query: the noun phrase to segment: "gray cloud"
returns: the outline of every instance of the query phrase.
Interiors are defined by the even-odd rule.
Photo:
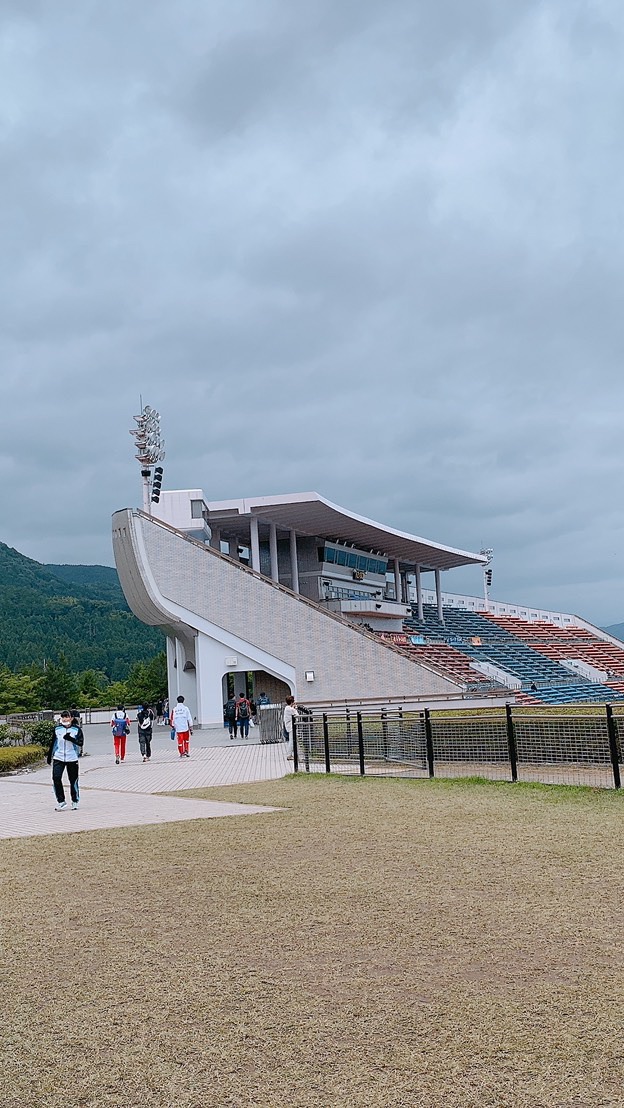
[[[496,547],[495,596],[578,611],[602,623],[623,619],[620,442],[622,316],[621,124],[623,15],[615,0],[507,2],[325,0],[305,8],[278,0],[237,0],[207,7],[198,0],[44,4],[0,1],[0,218],[3,244],[0,279],[3,427],[0,458],[5,494],[3,540],[43,560],[110,560],[109,513],[140,498],[128,426],[142,396],[162,411],[168,452],[165,480],[172,486],[203,486],[210,497],[315,489],[365,515],[463,548]],[[444,581],[447,588],[478,589],[478,572],[466,570]]]

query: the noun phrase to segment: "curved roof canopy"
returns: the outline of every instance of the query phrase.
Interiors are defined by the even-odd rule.
[[[250,522],[252,515],[258,517],[260,522],[273,523],[280,529],[293,530],[298,534],[356,546],[361,549],[396,558],[408,567],[419,565],[423,568],[446,570],[464,565],[485,563],[485,556],[450,547],[391,528],[356,514],[334,504],[315,492],[309,492],[227,501],[207,502],[210,524],[221,529],[222,537],[237,537],[240,542],[248,545],[250,541]]]

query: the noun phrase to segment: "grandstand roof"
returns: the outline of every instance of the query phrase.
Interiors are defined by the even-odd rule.
[[[292,494],[211,502],[207,502],[210,524],[221,528],[222,535],[236,535],[241,542],[250,542],[250,520],[252,514],[267,523],[274,523],[279,528],[293,530],[299,535],[313,536],[327,540],[348,543],[401,561],[411,566],[444,570],[464,565],[484,563],[486,559],[481,555],[453,548],[388,527],[333,504],[316,492]]]

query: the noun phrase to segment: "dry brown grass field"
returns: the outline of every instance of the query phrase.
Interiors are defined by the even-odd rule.
[[[275,814],[0,842],[2,952],[0,1104],[5,1108],[235,1108],[342,1108],[422,1105],[431,1108],[593,1108],[624,1105],[624,922],[622,904],[622,830],[624,799],[615,793],[484,784],[302,777],[195,794],[282,806]]]

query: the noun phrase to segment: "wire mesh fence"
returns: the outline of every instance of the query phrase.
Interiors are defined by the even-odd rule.
[[[513,719],[517,752],[518,779],[522,781],[539,781],[545,783],[573,785],[588,785],[596,787],[613,787],[614,779],[606,714],[597,715],[580,715],[546,718],[530,715],[523,715]]]
[[[510,764],[505,713],[501,717],[490,719],[466,715],[447,719],[436,717],[431,719],[435,775],[447,777],[478,776],[499,780],[510,780]]]
[[[298,763],[300,768],[345,774],[395,776],[428,776],[424,720],[420,714],[405,715],[399,710],[388,710],[372,715],[363,716],[360,712],[317,715],[313,713],[301,715],[296,725]]]
[[[420,778],[439,776],[448,778],[473,776],[499,780],[620,788],[624,711],[615,714],[611,706],[563,713],[556,709],[514,709],[510,705],[477,713],[414,711],[394,707],[368,712],[346,709],[324,712],[303,709],[295,726],[295,771]]]

